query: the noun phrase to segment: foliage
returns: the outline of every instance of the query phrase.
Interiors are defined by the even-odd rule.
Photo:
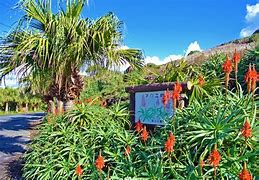
[[[22,88],[0,88],[0,111],[3,110],[14,111],[18,112],[19,111],[23,111],[22,108],[25,108],[26,104],[29,106],[29,109],[26,109],[27,112],[29,110],[34,111],[38,111],[44,109],[44,106],[42,101],[40,97],[39,96],[24,92]],[[7,104],[7,108],[6,106]]]
[[[235,179],[242,168],[242,161],[247,160],[249,163],[249,168],[252,174],[257,174],[258,163],[256,160],[257,149],[256,148],[256,138],[258,138],[258,100],[252,101],[251,96],[236,95],[230,92],[226,100],[225,95],[218,91],[217,95],[202,102],[195,101],[188,108],[181,110],[177,110],[175,117],[167,123],[165,127],[160,128],[156,128],[153,132],[149,131],[150,137],[146,143],[142,141],[139,134],[132,130],[128,129],[130,123],[128,121],[128,110],[118,104],[108,109],[92,104],[83,104],[76,105],[76,109],[67,113],[63,116],[55,117],[47,116],[38,136],[32,143],[29,150],[26,155],[26,163],[24,169],[24,177],[27,179],[65,179],[69,178],[76,179],[75,169],[79,163],[82,167],[84,172],[82,178],[91,179],[107,178],[114,179],[127,178],[171,179],[175,178],[182,179],[190,179],[199,178],[202,176],[199,164],[200,159],[204,159],[205,165],[203,172],[203,177],[213,178],[213,169],[206,160],[213,145],[217,142],[222,158],[220,162],[220,166],[217,171],[220,177],[224,179]],[[241,129],[246,118],[251,122],[254,136],[246,142],[241,135]],[[176,136],[176,143],[173,154],[169,154],[164,151],[164,144],[170,131]],[[105,160],[105,167],[102,172],[97,171],[94,165],[100,149]],[[127,144],[131,149],[130,156],[124,154]]]
[[[222,69],[222,63],[227,56],[218,54],[201,64],[190,64],[183,60],[179,62],[172,62],[166,65],[158,67],[150,64],[139,70],[128,71],[124,74],[97,67],[92,67],[88,69],[93,75],[85,79],[86,87],[74,109],[60,116],[48,115],[40,128],[40,133],[33,141],[25,157],[24,178],[29,179],[132,179],[138,178],[155,179],[211,179],[215,178],[228,179],[238,179],[238,175],[241,171],[243,162],[247,162],[249,171],[254,177],[258,175],[258,140],[259,101],[258,96],[244,92],[242,83],[235,84],[231,78],[231,90],[223,89],[224,75]],[[178,81],[189,82],[192,91],[187,94],[189,98],[189,106],[184,109],[177,109],[173,118],[167,119],[165,126],[148,129],[149,136],[147,141],[143,141],[141,132],[136,132],[129,121],[128,102],[118,103],[105,108],[96,103],[97,99],[107,99],[111,98],[120,99],[127,97],[124,90],[126,86],[156,82]],[[239,76],[245,72],[241,69],[248,67],[242,65],[257,59],[257,49],[248,52],[239,65]],[[213,168],[208,158],[216,144],[221,157],[218,168]],[[165,151],[165,144],[171,131],[176,139],[173,152],[169,153]],[[243,138],[242,131],[243,125],[246,120],[251,124],[252,138]],[[95,163],[100,151],[105,161],[105,167],[101,170],[97,170]],[[79,164],[83,171],[82,177],[77,177],[76,170]],[[199,82],[201,75],[204,79],[204,83]],[[130,153],[126,153],[127,147],[130,147]],[[204,162],[203,168],[200,162]],[[232,87],[237,88],[233,91]]]
[[[34,89],[45,95],[56,97],[63,100],[74,100],[82,90],[82,84],[79,78],[76,84],[74,78],[77,77],[80,68],[84,65],[99,65],[105,68],[122,65],[128,62],[132,67],[141,68],[143,61],[142,52],[137,49],[122,49],[123,44],[122,23],[113,13],[109,13],[95,20],[80,17],[87,0],[81,0],[75,1],[71,0],[67,0],[63,9],[64,4],[61,0],[56,13],[53,12],[51,0],[21,0],[19,6],[25,15],[21,20],[17,28],[4,39],[4,45],[0,50],[5,58],[0,64],[0,81],[4,76],[19,68],[18,75]],[[46,84],[43,89],[41,84]]]

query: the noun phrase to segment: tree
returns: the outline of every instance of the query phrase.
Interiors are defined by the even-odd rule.
[[[60,4],[57,14],[53,13],[50,0],[22,0],[20,6],[26,15],[22,19],[21,24],[10,34],[4,39],[5,47],[1,50],[6,60],[0,62],[0,79],[14,70],[18,69],[18,74],[22,75],[22,78],[30,81],[31,86],[36,88],[41,93],[45,96],[47,100],[52,101],[55,96],[61,104],[62,101],[67,102],[79,97],[83,87],[83,82],[82,78],[79,74],[79,69],[84,65],[89,65],[98,64],[106,68],[109,68],[115,65],[125,64],[127,62],[133,67],[140,68],[143,64],[143,56],[141,51],[137,49],[120,49],[123,44],[122,32],[121,31],[122,23],[112,12],[94,21],[87,18],[85,19],[81,18],[81,14],[87,0],[77,0],[79,1],[66,0],[66,6],[65,11]],[[23,30],[27,25],[29,25],[27,29]],[[42,88],[43,83],[46,88]]]

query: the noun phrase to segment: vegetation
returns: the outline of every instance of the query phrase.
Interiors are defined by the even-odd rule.
[[[74,109],[58,116],[50,114],[46,117],[43,124],[40,128],[40,133],[34,140],[25,156],[24,177],[28,179],[120,179],[124,178],[173,179],[198,179],[207,178],[236,179],[243,176],[246,171],[254,177],[258,175],[258,161],[256,157],[258,153],[257,141],[258,135],[259,100],[256,94],[248,94],[246,90],[246,84],[235,84],[234,70],[230,72],[230,76],[228,90],[224,88],[224,77],[225,69],[221,67],[226,57],[218,54],[201,65],[190,65],[184,61],[177,63],[172,63],[162,67],[147,65],[141,70],[134,70],[125,74],[105,70],[90,77],[86,78],[86,86]],[[187,93],[190,101],[188,107],[181,109],[177,109],[174,117],[167,120],[165,126],[147,130],[140,122],[133,126],[129,120],[128,101],[121,102],[128,99],[123,88],[129,85],[156,82],[178,81],[188,81],[191,88]],[[238,65],[252,63],[256,56],[246,57],[254,50],[247,52]],[[111,98],[116,100],[114,104],[104,105],[98,102]]]
[[[45,99],[51,106],[55,97],[59,103],[58,107],[60,111],[63,110],[63,103],[69,102],[79,97],[80,93],[83,88],[83,80],[79,73],[80,67],[85,66],[97,65],[107,69],[128,62],[132,67],[139,68],[142,66],[142,52],[137,49],[122,49],[123,44],[122,23],[112,12],[100,18],[95,20],[81,18],[82,11],[87,1],[83,0],[71,1],[73,0],[66,0],[65,8],[63,8],[64,4],[60,4],[56,13],[53,12],[51,0],[21,0],[19,6],[25,14],[18,26],[14,31],[4,38],[4,45],[0,50],[4,60],[0,62],[0,80],[8,74],[19,68],[18,74],[22,82],[30,86],[32,90],[45,96]],[[52,107],[49,109],[56,109]]]
[[[41,106],[40,99],[32,94],[38,94],[48,103],[50,111],[39,128],[39,133],[31,143],[25,155],[25,162],[23,173],[24,179],[134,179],[138,178],[157,179],[238,179],[250,179],[259,175],[258,168],[258,124],[259,120],[258,75],[257,71],[259,58],[258,47],[249,51],[240,59],[239,53],[235,52],[232,58],[222,54],[218,54],[208,58],[207,61],[191,62],[184,59],[159,66],[152,64],[143,65],[143,53],[137,49],[122,49],[123,43],[122,23],[112,12],[95,20],[80,17],[87,0],[66,0],[66,4],[59,4],[57,12],[53,12],[51,0],[21,0],[19,6],[25,15],[21,20],[16,29],[3,39],[4,45],[0,47],[0,80],[10,73],[16,71],[20,78],[20,83],[31,93],[26,93],[17,89],[0,89],[0,107],[4,110],[17,110],[22,107],[35,110]],[[165,105],[173,99],[174,116],[165,120],[164,126],[152,128],[146,127],[141,119],[133,125],[129,120],[129,100],[125,87],[152,83],[165,83],[176,82],[172,92],[166,91],[161,101]],[[188,98],[188,106],[184,108],[178,108],[178,103],[182,94]],[[131,65],[124,73],[115,71],[116,67],[126,63]],[[70,103],[75,103],[74,108],[64,112],[63,103],[66,107]],[[79,73],[82,68],[86,69],[87,76],[83,78]],[[182,87],[179,82],[187,83],[187,88],[182,91]],[[251,41],[257,38],[257,34],[253,34]]]
[[[16,88],[17,89],[11,88],[0,88],[0,112],[2,115],[4,111],[6,115],[7,114],[12,113],[16,112],[16,113],[20,112],[37,111],[44,110],[45,108],[41,98],[39,96],[33,95],[29,93],[24,92],[24,91],[25,90]]]

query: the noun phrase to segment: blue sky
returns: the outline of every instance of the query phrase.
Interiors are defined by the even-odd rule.
[[[193,50],[201,48],[203,50],[207,49],[228,41],[239,38],[241,36],[246,36],[252,33],[252,31],[259,27],[259,0],[162,0],[158,1],[152,0],[89,0],[89,6],[86,7],[83,13],[83,17],[97,18],[109,12],[113,12],[124,22],[125,46],[129,47],[142,49],[147,57],[147,61],[162,62],[167,61],[169,56],[173,59],[184,55],[187,50]],[[18,0],[0,0],[0,36],[9,30],[10,26],[22,16],[21,12],[12,8]],[[54,4],[57,1],[53,0]]]

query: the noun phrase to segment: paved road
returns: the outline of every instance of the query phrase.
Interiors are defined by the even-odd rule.
[[[10,116],[0,116],[0,179],[6,178],[5,173],[7,163],[8,164],[16,159],[22,155],[26,150],[26,145],[30,140],[30,132],[29,132],[31,125],[31,123],[39,121],[44,115],[44,113],[35,113],[33,114],[14,115]]]

